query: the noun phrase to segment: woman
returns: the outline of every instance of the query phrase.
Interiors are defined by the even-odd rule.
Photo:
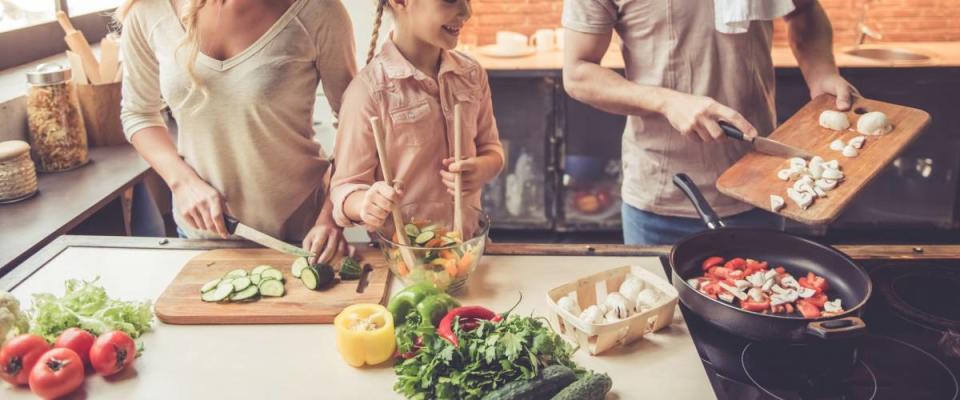
[[[322,262],[349,248],[335,223],[325,189],[332,168],[320,146],[313,139],[312,117],[317,85],[321,82],[332,109],[338,111],[342,94],[355,73],[352,26],[345,10],[339,0],[129,0],[117,10],[117,19],[123,22],[122,48],[125,70],[123,85],[122,118],[127,138],[170,187],[174,198],[174,215],[181,235],[192,238],[229,236],[224,221],[225,214],[268,234],[290,241],[302,241],[304,248],[319,255]],[[160,113],[168,105],[179,127],[178,142],[175,147]]]

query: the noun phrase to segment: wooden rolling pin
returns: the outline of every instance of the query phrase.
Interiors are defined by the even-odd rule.
[[[63,11],[57,11],[57,18],[65,33],[65,42],[70,49],[79,56],[83,64],[85,73],[91,84],[98,84],[103,83],[100,74],[100,67],[91,47],[81,31],[76,30],[67,16]],[[84,84],[87,82],[77,82]]]

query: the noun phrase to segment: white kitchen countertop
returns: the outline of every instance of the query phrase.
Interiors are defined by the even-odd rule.
[[[274,399],[359,398],[372,399],[399,398],[392,390],[395,377],[391,366],[354,369],[342,362],[335,348],[333,325],[266,325],[180,326],[158,323],[154,331],[142,336],[145,349],[134,370],[108,380],[98,376],[87,377],[83,392],[91,399],[150,399],[165,398],[188,399]],[[679,311],[672,326],[624,348],[593,358],[583,349],[574,357],[581,366],[612,375],[614,386],[608,399],[666,398],[675,399],[711,399],[715,396]],[[32,292],[62,293],[64,280],[72,278],[90,279],[98,275],[110,296],[127,300],[156,299],[188,260],[202,251],[196,250],[69,247],[12,291],[28,308]],[[549,315],[545,296],[548,289],[592,273],[624,265],[639,265],[663,277],[662,267],[656,258],[620,257],[486,256],[465,292],[456,294],[464,304],[480,304],[495,310],[505,310],[515,302],[519,290],[525,295],[516,313]],[[0,388],[0,397],[7,399],[34,399],[28,389]],[[81,393],[70,398],[86,398]]]

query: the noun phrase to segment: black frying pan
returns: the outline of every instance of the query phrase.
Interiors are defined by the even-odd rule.
[[[735,335],[758,341],[802,342],[814,337],[825,339],[847,338],[865,333],[866,324],[858,317],[862,308],[872,293],[872,284],[868,274],[848,257],[835,249],[803,238],[775,230],[740,228],[726,228],[688,176],[682,173],[676,175],[673,181],[689,198],[710,230],[687,237],[674,246],[670,255],[673,285],[678,291],[684,305],[710,323]],[[740,257],[766,261],[773,265],[782,266],[795,277],[805,276],[808,271],[826,278],[830,286],[827,294],[830,299],[841,298],[845,312],[840,315],[813,320],[805,319],[799,314],[764,314],[747,311],[730,304],[710,298],[689,285],[686,280],[703,275],[701,264],[709,256],[720,256],[726,259]]]

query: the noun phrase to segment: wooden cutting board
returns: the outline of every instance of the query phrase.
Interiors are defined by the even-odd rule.
[[[358,281],[339,281],[334,285],[318,292],[306,288],[299,279],[291,276],[290,267],[295,257],[269,249],[222,249],[207,251],[190,260],[164,291],[155,304],[155,313],[161,321],[171,324],[271,324],[332,323],[336,315],[348,305],[359,303],[383,303],[388,286],[389,269],[381,251],[375,248],[364,247],[357,250],[363,258],[361,265],[369,264],[374,268],[368,273],[366,286],[362,293],[357,293]],[[263,264],[274,266],[284,273],[286,294],[282,297],[262,297],[254,302],[236,303],[207,303],[200,300],[200,287],[208,281],[221,277],[230,270],[241,268],[248,270]]]
[[[779,195],[785,199],[787,205],[778,212],[785,217],[808,225],[823,225],[832,222],[862,188],[866,185],[930,124],[931,118],[927,112],[917,109],[869,99],[858,99],[847,114],[851,122],[851,129],[842,133],[819,126],[819,116],[822,111],[834,108],[835,98],[825,95],[812,100],[773,132],[769,138],[807,150],[827,160],[838,160],[845,177],[825,198],[817,198],[811,206],[804,211],[786,196],[786,189],[792,186],[794,181],[786,182],[777,178],[777,171],[787,167],[788,161],[783,158],[763,154],[753,151],[747,154],[722,174],[715,185],[721,193],[763,209],[770,210],[770,194]],[[883,111],[895,128],[890,133],[880,136],[868,136],[865,144],[856,158],[845,158],[841,153],[830,149],[830,143],[839,138],[846,142],[860,134],[855,131],[859,114],[871,111]]]

